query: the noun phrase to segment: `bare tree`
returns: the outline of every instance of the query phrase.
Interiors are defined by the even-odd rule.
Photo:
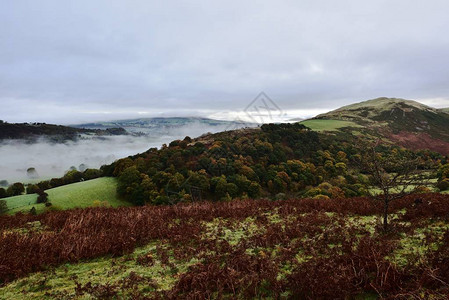
[[[412,151],[402,151],[396,148],[386,147],[381,144],[381,140],[376,142],[359,142],[357,146],[360,152],[358,160],[361,172],[368,175],[368,180],[366,183],[366,191],[370,197],[383,202],[383,227],[384,231],[388,231],[388,218],[390,203],[395,200],[410,194],[415,193],[430,185],[429,174],[424,170],[432,168]],[[383,147],[383,151],[378,151]]]

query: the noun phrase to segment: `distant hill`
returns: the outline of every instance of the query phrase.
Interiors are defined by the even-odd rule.
[[[106,136],[104,135],[122,135],[128,133],[122,128],[94,129],[89,129],[77,128],[66,126],[41,123],[8,123],[0,120],[0,140],[11,139],[19,139],[34,140],[41,137],[47,138],[55,142],[61,142],[67,140],[74,140],[83,134]]]
[[[302,118],[298,117],[299,118],[292,118],[287,121],[290,122],[300,122],[306,119]]]
[[[449,114],[441,110],[430,107],[415,101],[396,98],[387,98],[383,97],[345,106],[330,112],[319,115],[312,119],[319,120],[337,120],[348,121],[364,128],[361,132],[370,132],[370,134],[376,134],[389,139],[404,146],[417,149],[428,149],[441,152],[445,154],[449,154]]]
[[[229,130],[247,127],[255,127],[257,124],[248,123],[241,121],[232,121],[218,120],[206,118],[194,117],[158,117],[154,118],[147,118],[131,119],[110,121],[90,123],[71,125],[76,128],[99,129],[104,129],[116,127],[123,128],[132,133],[155,134],[163,134],[173,129],[189,126],[215,127],[221,130]]]
[[[415,119],[414,117],[425,115],[427,116],[440,114],[440,111],[415,101],[396,98],[376,98],[378,99],[369,100],[345,106],[330,112],[318,115],[315,119],[334,119],[354,121],[362,125],[369,125],[385,121],[390,123],[397,121],[401,123],[407,119]]]

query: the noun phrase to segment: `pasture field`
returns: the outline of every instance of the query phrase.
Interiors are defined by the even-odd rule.
[[[438,194],[412,195],[392,203],[390,218],[390,232],[381,231],[379,203],[365,198],[331,199],[327,200],[307,199],[294,199],[281,201],[247,200],[214,203],[210,202],[187,203],[170,206],[157,206],[110,208],[89,208],[82,210],[57,211],[37,216],[24,215],[0,217],[0,282],[4,283],[0,290],[0,299],[213,299],[217,298],[248,299],[446,299],[449,279],[449,196]],[[417,205],[414,200],[418,196],[424,201]]]
[[[336,120],[314,119],[309,119],[311,120],[306,120],[299,123],[310,128],[315,131],[319,132],[328,131],[336,131],[340,129],[341,128],[348,127],[352,127],[356,128],[363,127],[351,121],[337,120]]]
[[[49,201],[52,203],[53,209],[65,209],[89,207],[99,203],[99,201],[102,205],[107,204],[114,207],[130,205],[126,202],[119,199],[116,193],[117,182],[115,178],[109,177],[104,177],[62,186],[47,190]],[[29,212],[32,207],[35,207],[38,213],[45,211],[45,204],[36,204],[37,194],[32,194],[28,195],[23,195],[5,198],[9,209],[8,214],[14,214],[18,212]]]

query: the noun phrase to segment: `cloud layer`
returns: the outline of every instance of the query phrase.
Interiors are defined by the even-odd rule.
[[[18,0],[2,2],[0,36],[0,119],[11,121],[40,121],[66,123],[135,117],[140,113],[150,116],[165,115],[228,115],[241,110],[261,91],[265,91],[283,110],[297,113],[331,109],[354,101],[386,96],[416,99],[438,106],[449,106],[449,38],[447,34],[449,3],[443,0],[425,1],[316,1],[194,1],[102,0],[94,1]]]
[[[37,181],[49,179],[52,177],[61,177],[72,166],[78,168],[82,163],[90,168],[98,168],[104,164],[109,164],[118,159],[146,151],[150,148],[155,147],[159,148],[165,143],[167,144],[176,139],[182,139],[186,136],[196,137],[208,132],[218,132],[226,129],[226,125],[218,126],[208,126],[204,124],[197,123],[193,123],[179,128],[167,128],[161,133],[154,132],[152,135],[139,137],[129,136],[113,136],[97,138],[85,137],[77,141],[68,141],[64,143],[52,143],[45,139],[42,139],[35,143],[28,143],[22,140],[8,140],[0,142],[0,180],[6,180],[10,183],[17,182],[30,182],[26,172],[28,168],[35,168],[40,177],[39,179],[31,181]]]

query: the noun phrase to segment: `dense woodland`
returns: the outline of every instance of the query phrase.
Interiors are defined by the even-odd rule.
[[[267,124],[258,129],[225,132],[213,135],[212,138],[185,139],[171,142],[168,146],[164,145],[160,150],[153,148],[142,154],[122,159],[110,165],[101,167],[105,176],[117,176],[119,181],[118,193],[136,205],[151,204],[169,204],[200,199],[219,200],[228,200],[236,198],[264,198],[281,199],[297,197],[322,199],[352,197],[365,195],[369,177],[358,170],[357,163],[364,156],[360,149],[356,147],[354,137],[349,137],[344,133],[333,135],[319,134],[300,124]],[[447,164],[447,158],[439,154],[428,151],[413,152],[402,148],[382,144],[377,147],[384,159],[397,159],[411,156],[420,160],[419,168],[423,171],[433,172],[432,168],[437,163],[443,165]],[[440,174],[441,188],[445,188],[447,173]]]

